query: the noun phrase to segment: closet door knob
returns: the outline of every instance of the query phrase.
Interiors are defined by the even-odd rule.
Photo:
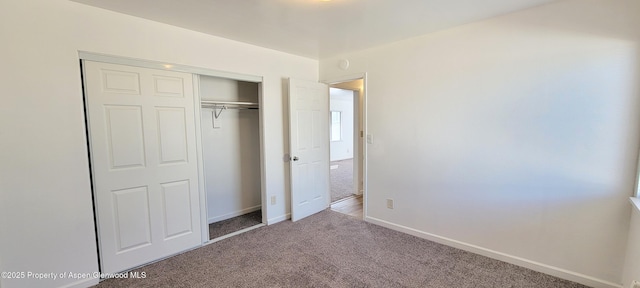
[[[300,159],[296,156],[294,156],[293,159],[293,161],[297,161]]]

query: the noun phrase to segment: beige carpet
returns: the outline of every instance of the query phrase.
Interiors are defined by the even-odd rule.
[[[330,166],[336,169],[330,169],[331,202],[335,202],[339,200],[343,199],[347,197],[353,196],[354,192],[353,177],[353,159],[345,159],[347,160],[334,161],[330,162]]]
[[[148,276],[144,279],[112,279],[102,282],[99,287],[411,287],[543,287],[586,287],[581,285],[481,256],[367,223],[333,211],[326,210],[295,223],[288,221],[264,227],[137,269]]]

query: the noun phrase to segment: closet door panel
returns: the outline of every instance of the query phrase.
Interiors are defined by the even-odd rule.
[[[83,67],[89,129],[92,169],[102,273],[116,273],[201,245],[200,200],[196,184],[198,175],[196,155],[193,82],[191,74],[95,62],[85,61]]]

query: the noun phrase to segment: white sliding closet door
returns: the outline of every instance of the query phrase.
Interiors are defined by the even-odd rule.
[[[94,189],[96,205],[102,273],[118,272],[174,254],[201,244],[201,226],[196,151],[193,84],[191,74],[85,61],[84,74],[88,116]]]

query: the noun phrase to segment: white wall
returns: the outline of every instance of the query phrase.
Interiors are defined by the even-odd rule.
[[[204,171],[207,199],[208,222],[211,223],[227,219],[260,209],[261,204],[259,114],[259,110],[241,110],[229,109],[221,111],[217,119],[213,115],[213,109],[204,107],[201,111],[201,122]],[[258,103],[258,84],[211,77],[200,76],[200,89],[201,99],[206,100],[252,102]],[[218,128],[213,127],[214,118]]]
[[[638,58],[640,23],[639,0],[567,0],[379,47],[322,60],[320,64],[321,79],[333,79],[367,71],[368,133],[373,135],[374,144],[368,146],[367,220],[425,237],[600,287],[614,287],[621,282],[630,211],[628,199],[633,190],[640,128],[638,83],[640,78]],[[349,59],[352,67],[346,72],[338,68],[338,59]],[[395,209],[386,209],[387,198],[395,199]]]
[[[349,159],[353,158],[353,152],[354,144],[353,146],[354,130],[354,91],[335,88],[330,88],[330,110],[341,112],[342,122],[341,140],[337,141],[330,141],[330,160],[335,161]]]
[[[0,45],[0,75],[2,91],[0,110],[0,249],[0,271],[69,272],[88,273],[97,271],[97,256],[95,240],[78,55],[78,50],[181,64],[246,74],[263,76],[265,147],[267,197],[276,196],[278,204],[269,206],[269,219],[284,219],[288,211],[288,167],[283,159],[286,149],[285,93],[284,78],[291,77],[314,80],[318,78],[318,61],[210,36],[171,26],[90,7],[64,0],[32,0],[28,1],[0,1],[0,36],[4,45]],[[0,279],[3,288],[18,287],[57,287],[76,283],[75,279],[41,280],[16,280]]]
[[[631,283],[635,280],[640,282],[640,210],[640,206],[634,206],[631,219],[629,234],[627,245],[625,265],[623,276],[623,287],[631,287]],[[640,204],[639,200],[637,204]]]

